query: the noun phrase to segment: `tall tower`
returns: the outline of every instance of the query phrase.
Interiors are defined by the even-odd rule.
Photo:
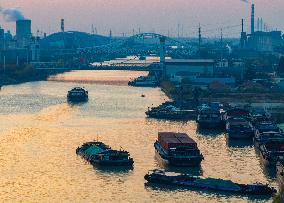
[[[65,32],[65,24],[64,19],[61,19],[61,32]]]
[[[199,44],[199,48],[200,50],[202,40],[201,31],[201,27],[199,23],[198,33],[198,37],[199,41],[198,40]]]
[[[251,11],[251,34],[254,34],[255,30],[254,32],[255,24],[255,6],[256,5],[252,4]]]
[[[166,37],[162,36],[161,38],[160,36],[160,61],[162,68],[163,79],[164,78],[166,78],[166,71],[165,62],[166,48],[165,44],[166,40]]]
[[[242,49],[243,48],[246,46],[247,42],[247,35],[245,31],[244,33],[244,20],[243,18],[241,22],[242,26],[241,39],[240,44]]]

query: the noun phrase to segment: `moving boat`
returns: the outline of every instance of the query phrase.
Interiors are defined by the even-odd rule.
[[[168,164],[170,165],[179,166],[200,166],[201,162],[204,158],[197,146],[197,143],[186,134],[185,133],[163,132],[159,132],[158,136],[158,140],[154,143],[155,150],[157,155],[164,161]]]
[[[281,140],[270,140],[267,142],[263,144],[260,144],[259,147],[260,154],[262,158],[265,165],[271,166],[275,166],[278,161],[284,158],[284,141],[283,139]]]
[[[199,127],[204,128],[215,128],[222,127],[223,123],[223,120],[220,111],[209,107],[207,107],[200,109],[200,110],[197,117],[197,122],[199,126]]]
[[[72,89],[73,90],[68,91],[67,98],[68,102],[84,102],[88,101],[88,91],[87,91],[83,88],[80,87],[76,87]]]
[[[252,138],[254,134],[254,130],[253,126],[250,122],[243,118],[238,118],[234,117],[236,118],[229,118],[227,121],[226,126],[226,130],[228,134],[229,138],[240,139],[245,139]]]
[[[130,156],[129,152],[122,150],[114,150],[112,149],[107,145],[101,142],[88,142],[77,148],[76,152],[77,154],[78,155],[82,157],[89,162],[94,165],[111,166],[132,166],[134,162],[132,158]]]
[[[229,180],[225,180],[212,178],[207,178],[192,176],[186,174],[182,174],[170,175],[166,174],[164,170],[155,170],[150,172],[144,176],[144,179],[150,183],[163,184],[167,185],[178,186],[197,189],[208,190],[212,190],[224,192],[235,193],[243,195],[267,195],[271,196],[278,191],[274,188],[260,183],[250,184],[245,184],[235,183]]]

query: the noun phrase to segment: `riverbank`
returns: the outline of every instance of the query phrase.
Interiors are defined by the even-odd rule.
[[[38,81],[42,81],[47,80],[50,76],[65,72],[64,70],[39,70],[35,69],[31,66],[30,65],[26,65],[26,66],[18,68],[11,67],[6,69],[5,72],[1,72],[0,75],[0,86],[11,85],[18,84],[26,82]]]

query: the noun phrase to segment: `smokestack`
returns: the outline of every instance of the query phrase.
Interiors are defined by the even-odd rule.
[[[254,34],[255,30],[254,32],[255,22],[255,8],[254,4],[252,4],[251,11],[251,34]]]
[[[65,26],[64,19],[61,19],[61,32],[65,32]]]
[[[242,19],[241,22],[242,28],[242,32],[244,32],[244,19]]]
[[[164,64],[165,62],[165,53],[166,51],[165,48],[166,50],[165,45],[166,38],[164,37],[160,37],[160,63]]]

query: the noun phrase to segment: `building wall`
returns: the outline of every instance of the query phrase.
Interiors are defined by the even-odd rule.
[[[176,75],[181,75],[183,72],[185,76],[186,75],[203,75],[212,76],[213,74],[214,65],[198,65],[182,64],[178,65],[178,64],[171,65],[173,64],[166,64],[166,71],[167,77],[172,77]]]

